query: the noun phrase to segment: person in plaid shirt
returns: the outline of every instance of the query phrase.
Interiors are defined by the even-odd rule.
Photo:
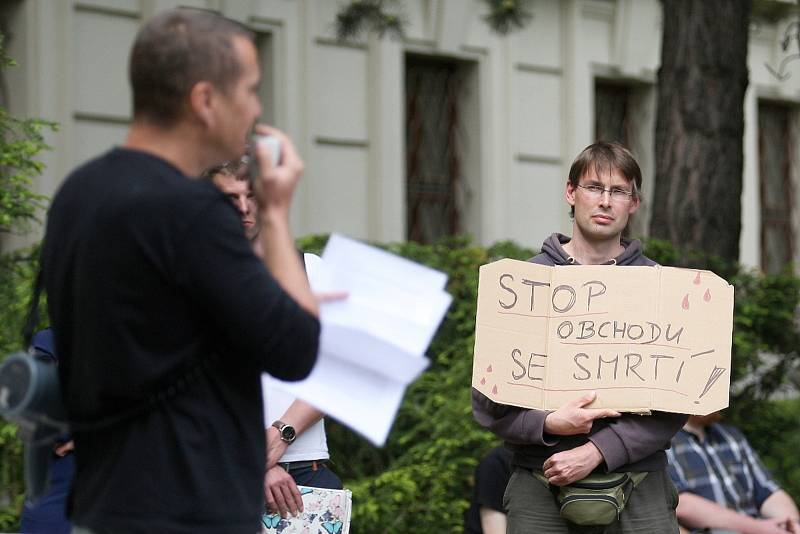
[[[721,416],[719,411],[706,416],[691,416],[683,429],[676,434],[672,441],[672,447],[667,452],[670,475],[679,492],[678,519],[682,526],[700,532],[714,532],[767,533],[784,534],[788,532],[800,534],[800,527],[798,509],[791,497],[773,480],[741,432],[734,427],[720,424]]]

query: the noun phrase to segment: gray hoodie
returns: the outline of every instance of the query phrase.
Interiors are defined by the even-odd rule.
[[[519,467],[541,469],[543,462],[555,453],[575,448],[590,441],[596,445],[605,460],[596,470],[604,472],[641,471],[654,471],[664,469],[666,461],[664,450],[668,448],[671,439],[687,420],[687,415],[662,412],[655,412],[646,416],[623,413],[619,418],[597,419],[588,435],[556,436],[544,432],[544,421],[549,412],[497,404],[473,388],[472,393],[473,414],[477,422],[500,437],[513,452],[512,464]],[[555,233],[544,241],[541,253],[529,261],[544,265],[579,265],[562,247],[571,238]],[[625,250],[617,257],[606,263],[624,266],[651,266],[657,264],[643,255],[640,241],[621,240]]]

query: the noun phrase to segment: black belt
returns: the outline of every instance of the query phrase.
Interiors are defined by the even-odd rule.
[[[311,467],[313,471],[325,466],[325,460],[311,460],[309,461],[301,461],[278,463],[278,465],[284,468],[288,472],[295,470]]]

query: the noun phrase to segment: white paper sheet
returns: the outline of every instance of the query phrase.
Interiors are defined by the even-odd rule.
[[[322,304],[321,315],[322,330],[318,361],[310,376],[304,381],[292,383],[275,381],[275,387],[304,400],[362,434],[378,446],[385,442],[407,385],[427,367],[429,361],[423,356],[451,301],[451,296],[444,291],[447,278],[445,274],[359,242],[334,234],[330,239],[321,260],[315,263],[310,281],[314,291],[321,292],[346,290],[349,295],[346,300]]]
[[[406,287],[412,290],[444,290],[447,279],[447,274],[428,267],[338,234],[331,234],[322,257],[324,262],[331,270],[343,273],[359,273],[359,278],[367,278],[383,280],[389,285],[396,287]]]
[[[303,400],[358,432],[375,444],[380,446],[384,444],[403,396],[406,384],[342,360],[331,354],[322,352],[312,373],[305,381],[294,383],[276,381],[275,387]]]

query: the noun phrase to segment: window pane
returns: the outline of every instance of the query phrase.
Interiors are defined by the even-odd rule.
[[[759,104],[759,152],[761,219],[761,257],[762,269],[769,273],[781,272],[793,259],[793,234],[791,224],[791,217],[793,202],[793,191],[791,185],[791,176],[792,166],[791,155],[794,149],[790,137],[790,109],[784,106],[763,103]]]
[[[629,147],[629,139],[627,123],[630,93],[630,89],[626,86],[597,81],[595,85],[595,140],[617,141]]]
[[[460,147],[460,97],[462,82],[459,66],[456,62],[409,56],[406,62],[407,209],[408,239],[429,244],[442,236],[455,234],[460,231],[461,215],[457,199],[462,179]]]

